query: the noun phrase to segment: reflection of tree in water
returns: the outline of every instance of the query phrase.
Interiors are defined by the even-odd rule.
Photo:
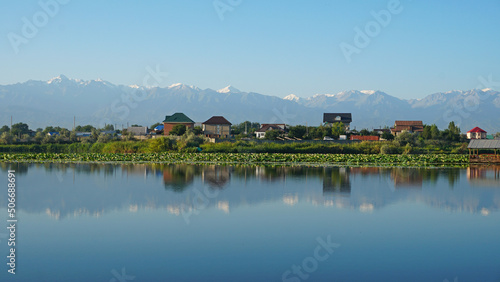
[[[423,178],[423,174],[420,169],[410,168],[393,168],[391,172],[391,177],[394,182],[395,188],[422,188]]]
[[[336,167],[332,168],[324,168],[323,189],[323,194],[330,193],[334,193],[349,194],[351,193],[350,172],[350,167]]]
[[[171,189],[174,191],[179,192],[183,191],[193,182],[195,175],[199,175],[198,166],[182,164],[180,165],[166,165],[163,169],[163,181],[166,189]]]
[[[446,169],[442,172],[447,176],[449,185],[452,189],[454,187],[456,183],[459,183],[460,179],[460,169],[458,168],[448,168],[450,169]]]
[[[211,187],[218,189],[222,189],[229,181],[231,177],[231,171],[229,167],[225,166],[213,165],[209,165],[211,166],[204,166],[202,169],[202,177],[203,181],[208,183]]]
[[[5,163],[1,162],[0,165],[0,169],[4,171],[13,170],[17,171],[16,172],[16,175],[22,175],[27,173],[28,171],[28,169],[31,164],[25,163]]]

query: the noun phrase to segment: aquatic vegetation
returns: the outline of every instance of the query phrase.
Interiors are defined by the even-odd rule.
[[[116,162],[149,163],[218,163],[223,164],[227,163],[250,164],[292,164],[296,163],[309,164],[348,164],[352,165],[361,164],[375,164],[379,165],[388,164],[408,166],[419,165],[464,165],[469,163],[468,155],[452,154],[407,154],[401,155],[369,154],[311,154],[263,153],[177,153],[167,152],[165,153],[135,153],[131,154],[119,153],[37,153],[0,154],[0,161],[7,162],[97,162],[101,163]]]

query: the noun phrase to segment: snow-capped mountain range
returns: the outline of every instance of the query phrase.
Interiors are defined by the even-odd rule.
[[[15,122],[24,122],[29,124],[31,128],[43,127],[50,125],[72,128],[74,115],[79,125],[89,124],[98,125],[115,124],[119,127],[134,124],[149,125],[163,120],[165,116],[181,111],[197,122],[202,122],[215,115],[222,115],[234,124],[247,120],[263,123],[277,123],[319,125],[323,123],[323,112],[351,112],[353,117],[351,128],[375,128],[393,125],[395,120],[421,120],[426,124],[436,124],[443,130],[452,120],[461,127],[463,133],[477,125],[490,133],[500,132],[500,92],[488,89],[457,90],[429,95],[422,99],[403,100],[376,90],[354,90],[341,92],[334,94],[317,94],[304,98],[291,94],[283,98],[238,90],[231,85],[219,90],[204,89],[179,83],[163,88],[132,85],[116,85],[100,79],[87,81],[68,78],[62,75],[46,81],[30,80],[26,82],[8,85],[0,85],[0,125],[9,124],[11,115]]]

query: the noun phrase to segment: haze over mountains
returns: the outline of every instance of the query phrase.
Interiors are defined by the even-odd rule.
[[[317,94],[307,98],[301,98],[292,94],[283,98],[241,91],[231,86],[218,90],[203,89],[178,83],[165,88],[153,87],[115,85],[99,79],[87,81],[70,79],[62,75],[47,81],[30,81],[9,85],[0,85],[0,125],[10,124],[10,116],[13,116],[14,122],[24,122],[29,124],[31,128],[44,127],[50,125],[72,128],[74,115],[78,125],[91,124],[96,125],[115,124],[120,128],[129,124],[149,125],[163,120],[165,116],[178,112],[183,112],[197,122],[202,122],[214,115],[222,115],[234,124],[247,120],[263,123],[307,124],[316,126],[322,124],[323,112],[351,112],[353,116],[352,128],[375,128],[393,125],[395,120],[421,120],[426,124],[436,124],[443,130],[451,120],[460,125],[463,133],[477,125],[490,133],[500,132],[500,92],[489,89],[478,89],[431,94],[422,99],[403,100],[379,91],[369,90],[340,92],[335,94]]]

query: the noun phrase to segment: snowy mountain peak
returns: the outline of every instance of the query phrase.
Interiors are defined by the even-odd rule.
[[[65,76],[61,74],[61,75],[58,76],[51,79],[46,82],[49,84],[56,83],[60,83],[66,81],[70,81],[70,79]]]
[[[195,90],[199,90],[199,88],[194,86],[186,85],[182,83],[176,83],[169,86],[168,85],[168,89],[182,90],[191,89]]]
[[[283,99],[286,100],[298,102],[300,99],[300,97],[299,97],[294,94],[290,94],[290,95],[284,97]]]
[[[227,87],[217,90],[218,93],[241,93],[241,91],[237,89],[230,85],[227,86]]]
[[[377,92],[378,91],[372,90],[361,90],[360,92],[364,94],[371,95]]]

